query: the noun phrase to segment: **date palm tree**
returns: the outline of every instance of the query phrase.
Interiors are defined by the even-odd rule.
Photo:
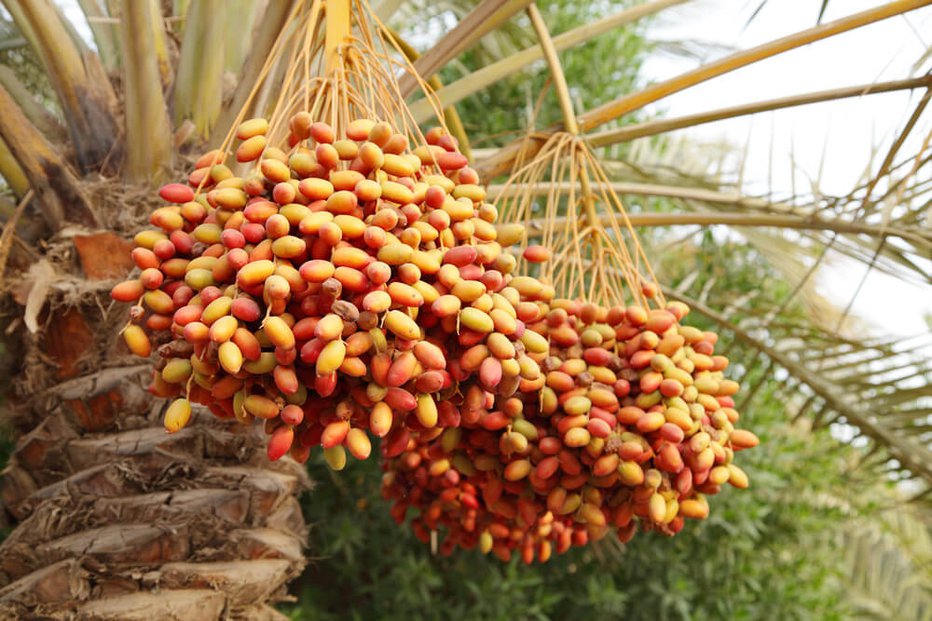
[[[5,297],[7,365],[11,370],[7,410],[17,446],[3,477],[2,502],[13,530],[0,547],[0,617],[22,618],[157,619],[281,618],[272,606],[305,564],[305,523],[296,498],[309,484],[304,470],[294,462],[267,463],[259,436],[200,414],[184,432],[166,437],[159,423],[163,406],[144,391],[148,367],[133,360],[116,337],[126,311],[109,303],[110,286],[132,269],[128,239],[154,206],[152,187],[181,174],[190,156],[219,141],[252,91],[276,39],[288,29],[292,0],[77,0],[94,40],[87,42],[52,0],[2,0],[10,16],[0,50],[19,49],[36,63],[39,75],[0,66],[0,171],[8,190],[0,204],[5,220],[0,246],[0,279]],[[456,25],[422,54],[406,49],[421,77],[430,78],[464,147],[469,144],[454,111],[539,60],[547,61],[560,117],[528,134],[516,119],[513,142],[473,152],[477,168],[495,192],[508,192],[502,177],[543,148],[555,132],[571,132],[601,157],[617,196],[662,199],[675,208],[661,213],[629,213],[637,227],[731,226],[775,262],[802,264],[789,247],[815,259],[793,280],[794,294],[815,300],[812,278],[828,248],[901,278],[929,283],[928,139],[919,153],[901,153],[906,137],[920,126],[932,87],[930,75],[758,101],[677,118],[645,119],[640,111],[674,93],[793,49],[920,8],[929,0],[897,0],[746,50],[740,50],[668,80],[629,92],[590,110],[575,110],[562,62],[592,39],[669,10],[685,0],[604,3],[613,11],[551,36],[545,18],[531,0],[432,3],[383,0],[375,9],[406,39],[419,40],[412,16],[458,16]],[[795,397],[790,414],[822,425],[839,422],[871,447],[870,457],[915,483],[918,496],[926,498],[931,480],[929,363],[916,358],[928,343],[869,337],[821,320],[788,314],[789,301],[767,307],[767,300],[738,299],[683,278],[670,282],[666,295],[687,302],[751,357],[741,361],[748,404],[766,378],[778,378]],[[672,130],[789,107],[899,90],[923,92],[900,136],[862,184],[844,196],[752,197],[711,177],[671,170],[650,146]],[[527,197],[569,191],[552,178],[519,187]],[[455,62],[480,44],[490,62],[466,72]],[[256,115],[271,103],[276,67],[251,105]],[[417,120],[429,123],[433,108],[413,95],[409,105]],[[533,236],[562,224],[553,219],[530,223]],[[604,228],[603,214],[593,211],[587,225]],[[411,95],[416,81],[404,75],[401,86]],[[445,68],[446,85],[434,79]]]

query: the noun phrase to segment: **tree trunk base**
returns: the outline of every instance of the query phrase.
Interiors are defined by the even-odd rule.
[[[167,435],[161,423],[165,403],[145,391],[151,372],[150,362],[131,357],[118,332],[126,322],[126,308],[108,299],[112,283],[135,267],[129,257],[130,243],[111,231],[81,232],[56,238],[42,260],[47,269],[40,296],[32,292],[41,283],[22,275],[9,280],[13,300],[24,306],[24,323],[36,331],[7,333],[18,362],[5,422],[18,434],[16,449],[3,474],[0,520],[16,527],[0,547],[0,619],[127,619],[205,621],[224,619],[283,619],[270,605],[287,598],[287,583],[303,570],[306,527],[297,498],[310,484],[304,468],[287,458],[270,464],[261,430],[218,419],[206,409],[196,407],[191,424],[179,433]],[[115,221],[124,218],[130,230],[138,229],[137,210],[107,210]],[[126,187],[103,185],[97,194],[126,193]]]
[[[93,382],[97,392],[85,392],[77,402],[61,398],[50,416],[22,438],[4,475],[3,500],[9,515],[19,525],[0,547],[0,619],[144,619],[148,620],[283,619],[268,603],[287,599],[286,584],[303,570],[306,528],[296,496],[310,485],[304,469],[293,461],[267,462],[260,431],[215,419],[207,410],[199,408],[190,427],[169,436],[160,425],[162,403],[154,404],[140,386],[137,381]],[[87,432],[85,423],[90,420],[110,420],[114,423],[101,431]]]

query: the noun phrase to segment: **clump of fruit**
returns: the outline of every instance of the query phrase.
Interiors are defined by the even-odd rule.
[[[528,354],[544,372],[544,385],[538,395],[530,392],[503,398],[474,386],[452,404],[459,409],[461,428],[447,429],[434,439],[412,437],[402,451],[386,449],[382,494],[393,501],[392,514],[400,522],[413,510],[412,526],[419,537],[427,541],[430,531],[445,530],[441,551],[477,547],[507,560],[515,550],[529,563],[601,538],[614,529],[621,541],[629,541],[638,528],[673,535],[682,529],[686,518],[704,519],[710,510],[707,499],[727,483],[739,488],[748,487],[747,475],[733,462],[734,453],[759,443],[752,432],[735,428],[739,417],[732,398],[739,386],[722,376],[728,359],[713,354],[716,335],[679,324],[689,309],[677,302],[660,311],[635,307],[611,309],[560,299],[537,303],[539,319],[528,323],[527,332],[538,335],[544,345]]]
[[[168,204],[151,214],[153,228],[136,234],[133,256],[141,274],[113,288],[114,299],[137,303],[124,336],[132,352],[147,358],[155,342],[159,358],[151,389],[155,395],[179,399],[165,417],[168,431],[181,430],[190,418],[190,401],[207,405],[214,414],[248,423],[261,418],[270,437],[269,456],[274,459],[288,453],[303,462],[312,446],[323,446],[332,466],[345,464],[345,450],[361,460],[371,453],[369,434],[390,439],[458,424],[441,404],[469,381],[497,395],[540,390],[543,375],[525,349],[525,322],[538,320],[536,302],[553,298],[553,288],[530,277],[511,275],[517,260],[506,249],[522,237],[513,227],[495,228],[497,213],[452,137],[439,129],[426,133],[426,144],[410,150],[407,137],[387,123],[364,119],[353,121],[340,132],[301,113],[290,120],[289,154],[266,143],[267,121],[255,118],[239,126],[236,160],[255,163],[253,174],[237,177],[218,151],[200,157],[186,184],[169,184],[159,191]]]
[[[372,437],[381,438],[384,495],[393,501],[392,513],[400,523],[410,511],[415,532],[426,541],[434,530],[446,531],[442,551],[478,547],[505,559],[517,551],[528,563],[605,536],[612,529],[626,542],[638,528],[676,534],[686,518],[703,519],[709,511],[706,499],[726,483],[746,488],[748,476],[733,463],[734,452],[758,444],[755,435],[738,428],[732,396],[739,386],[722,375],[729,361],[713,353],[717,335],[681,324],[688,307],[674,302],[663,309],[615,308],[556,298],[552,285],[514,272],[518,253],[510,248],[525,236],[521,225],[496,225],[497,213],[452,137],[438,129],[426,133],[426,144],[410,149],[408,138],[387,123],[360,118],[337,130],[300,112],[289,121],[288,153],[267,143],[268,122],[255,118],[239,126],[236,161],[252,166],[252,173],[238,177],[219,150],[201,156],[186,184],[168,184],[159,193],[168,204],[151,214],[153,228],[136,234],[133,257],[140,275],[113,288],[113,299],[135,303],[123,336],[131,352],[142,357],[158,354],[150,392],[173,400],[165,412],[165,429],[175,433],[190,423],[193,402],[205,405],[217,416],[265,426],[270,460],[288,455],[302,463],[318,445],[331,468],[343,469],[349,455],[364,460],[372,453]],[[531,264],[551,260],[549,248],[529,245],[520,255]]]

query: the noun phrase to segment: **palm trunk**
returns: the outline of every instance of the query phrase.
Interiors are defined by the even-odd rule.
[[[126,242],[110,232],[74,237],[72,247],[84,274],[67,274],[68,261],[58,264],[46,306],[39,316],[40,331],[25,342],[11,426],[21,435],[3,480],[2,503],[15,528],[0,548],[0,619],[282,619],[270,604],[285,597],[285,586],[304,566],[305,525],[296,496],[308,485],[305,471],[291,460],[270,465],[257,434],[217,420],[205,409],[186,430],[169,437],[160,426],[162,403],[144,391],[148,366],[131,360],[117,334],[125,311],[121,306],[108,309],[106,294],[115,272],[126,270]]]

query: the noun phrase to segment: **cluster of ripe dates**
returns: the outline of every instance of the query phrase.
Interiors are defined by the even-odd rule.
[[[248,424],[263,419],[270,460],[288,454],[301,463],[320,445],[331,468],[344,468],[348,453],[360,460],[370,456],[372,436],[382,438],[385,495],[393,500],[397,519],[415,508],[414,529],[421,537],[442,526],[447,532],[444,548],[480,546],[505,558],[517,547],[527,561],[600,537],[611,527],[629,539],[636,524],[674,534],[686,517],[703,518],[709,509],[704,497],[726,482],[746,487],[746,475],[732,463],[733,451],[757,444],[752,433],[734,429],[738,416],[731,398],[738,386],[721,375],[728,361],[712,354],[716,336],[679,324],[687,307],[673,303],[665,309],[610,308],[556,298],[553,286],[514,271],[518,263],[510,248],[524,237],[520,225],[496,225],[497,213],[450,134],[432,129],[416,149],[387,123],[362,118],[347,124],[341,133],[301,112],[289,120],[289,154],[267,143],[268,121],[254,118],[238,127],[236,160],[252,171],[238,177],[218,150],[200,157],[186,184],[168,184],[159,193],[168,204],[152,212],[153,228],[136,234],[133,258],[141,273],[113,288],[113,299],[134,303],[123,337],[132,352],[145,358],[158,351],[151,392],[172,399],[165,416],[165,429],[176,432],[190,422],[192,402],[206,405],[215,415]],[[549,250],[531,245],[522,252],[529,263],[549,260]]]
[[[686,518],[704,519],[710,510],[705,496],[717,494],[725,483],[747,488],[747,476],[733,461],[735,451],[753,447],[759,442],[752,432],[734,428],[739,418],[732,399],[738,384],[722,377],[728,359],[712,355],[716,335],[678,324],[688,309],[675,301],[664,310],[646,311],[639,307],[609,309],[567,300],[550,300],[549,310],[526,328],[547,337],[551,348],[538,360],[545,382],[539,394],[521,392],[505,399],[471,385],[459,401],[460,426],[420,436],[417,442],[384,462],[383,495],[394,502],[392,514],[400,523],[414,507],[413,528],[420,539],[428,541],[432,530],[447,532],[441,551],[477,546],[506,560],[517,550],[528,564],[601,538],[614,529],[622,541],[629,541],[638,527],[671,535],[682,529]]]

